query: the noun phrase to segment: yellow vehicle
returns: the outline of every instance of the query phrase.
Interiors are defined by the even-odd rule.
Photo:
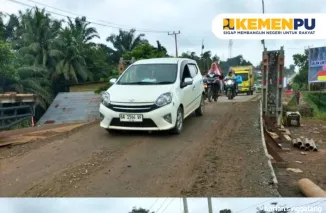
[[[234,70],[234,74],[236,75],[240,75],[242,78],[242,83],[240,84],[238,84],[238,93],[245,93],[248,95],[253,95],[254,89],[254,67],[252,66],[233,66],[235,67],[230,67],[230,69]]]

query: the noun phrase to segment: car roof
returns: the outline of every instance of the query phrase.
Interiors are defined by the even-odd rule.
[[[137,65],[135,64],[178,64],[178,63],[186,60],[195,63],[197,62],[191,59],[185,58],[176,58],[170,57],[172,58],[160,58],[144,59],[140,60],[133,63],[133,64]]]

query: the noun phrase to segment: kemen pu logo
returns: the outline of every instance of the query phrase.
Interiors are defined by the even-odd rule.
[[[288,19],[284,18],[269,18],[265,19],[257,18],[247,18],[238,19],[226,18],[224,19],[223,20],[223,30],[248,30],[252,31],[263,30],[271,31],[276,30],[278,31],[283,30],[283,31],[290,30],[298,30],[302,29],[310,31],[306,31],[306,34],[313,34],[314,30],[316,25],[316,21],[315,18],[309,19],[302,19],[292,18]]]
[[[220,14],[212,21],[212,31],[218,38],[227,39],[326,39],[326,29],[321,25],[326,18],[326,14]]]

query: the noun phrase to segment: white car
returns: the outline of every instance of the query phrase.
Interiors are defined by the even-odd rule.
[[[177,135],[182,131],[184,119],[194,112],[199,116],[203,115],[204,105],[204,91],[203,78],[197,65],[196,61],[182,58],[157,58],[153,59],[147,59],[138,61],[129,66],[121,76],[117,79],[110,79],[112,85],[107,91],[102,94],[102,99],[99,110],[102,118],[100,126],[112,134],[116,130],[143,130],[147,131],[166,130],[170,130]]]

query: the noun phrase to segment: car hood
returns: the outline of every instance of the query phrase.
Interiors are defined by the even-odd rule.
[[[115,102],[124,102],[131,103],[129,102],[140,103],[145,102],[149,103],[150,102],[152,103],[156,101],[159,96],[165,93],[170,92],[173,86],[173,84],[169,85],[123,85],[113,84],[108,90],[109,95],[110,93],[110,101]]]

